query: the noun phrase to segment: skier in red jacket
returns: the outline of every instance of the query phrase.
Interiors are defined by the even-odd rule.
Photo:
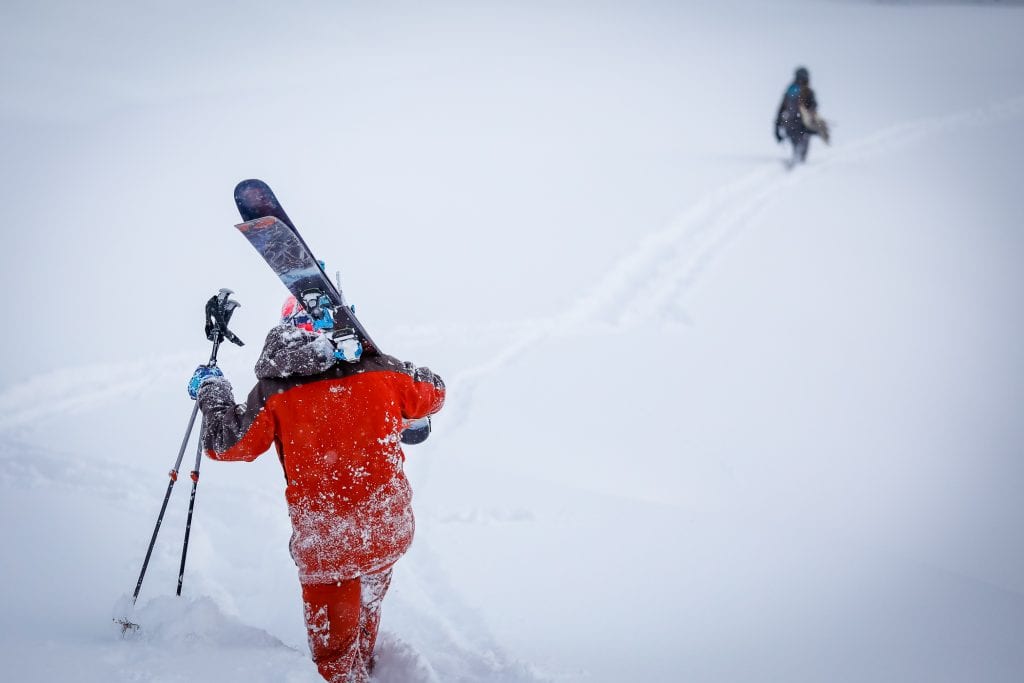
[[[405,421],[433,415],[444,405],[444,382],[427,368],[417,368],[387,355],[364,356],[355,363],[338,361],[330,337],[299,328],[300,321],[286,318],[287,322],[271,330],[256,366],[257,384],[243,404],[235,404],[230,383],[215,370],[200,368],[189,389],[196,394],[204,417],[203,447],[212,459],[251,461],[275,445],[286,479],[286,495],[293,531],[289,549],[299,571],[310,650],[322,676],[332,683],[366,683],[380,620],[380,604],[389,586],[393,565],[411,545],[414,529],[410,487],[403,471],[404,456],[399,442]]]

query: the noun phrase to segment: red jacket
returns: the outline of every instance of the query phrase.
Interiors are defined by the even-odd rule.
[[[204,447],[212,459],[251,461],[275,445],[287,480],[286,494],[293,530],[290,548],[303,583],[327,583],[349,579],[390,566],[409,548],[414,530],[410,487],[403,471],[404,456],[399,442],[404,420],[430,415],[441,409],[445,395],[444,383],[427,368],[416,368],[385,355],[366,357],[354,364],[334,362],[329,340],[317,335],[281,325],[271,331],[256,369],[259,381],[244,404],[235,405],[229,382],[222,379],[207,380],[200,389],[198,400],[204,416]]]

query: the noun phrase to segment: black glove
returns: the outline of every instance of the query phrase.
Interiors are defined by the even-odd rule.
[[[431,421],[429,416],[415,420],[404,420],[403,428],[400,439],[402,443],[409,445],[413,445],[421,443],[427,439],[431,431]]]

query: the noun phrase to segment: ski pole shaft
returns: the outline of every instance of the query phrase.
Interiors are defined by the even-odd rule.
[[[201,438],[197,448],[196,458],[194,468],[191,473],[192,485],[184,537],[181,559],[179,570],[176,594],[181,595],[183,579],[189,542],[190,532],[193,515],[203,449]],[[202,434],[202,426],[199,433]]]
[[[133,596],[132,603],[136,603],[143,582],[168,503],[183,457],[186,448],[192,432],[199,409],[198,402],[193,408],[184,437],[181,444],[174,467],[169,474],[170,478],[145,557],[138,579]]]
[[[217,360],[217,356],[220,344],[223,338],[221,335],[217,335],[216,339],[213,342],[213,346],[210,359],[208,363],[208,366],[212,367],[216,365]]]
[[[183,579],[187,556],[191,525],[193,516],[203,450],[202,438],[203,426],[201,422],[200,431],[200,438],[198,442],[194,467],[191,473],[192,485],[188,510],[176,591],[176,595],[181,596]],[[212,367],[216,366],[218,350],[224,336],[218,331],[213,341],[213,346],[208,366]]]
[[[185,434],[179,449],[173,469],[169,473],[170,479],[165,494],[147,550],[133,595],[132,604],[134,605],[137,600],[163,520],[171,493],[177,477],[199,410],[199,405],[196,401],[190,416]],[[209,363],[211,367],[216,365],[217,356],[222,337],[218,334],[214,340]],[[201,453],[201,435],[200,437],[199,455],[197,455],[197,464]],[[198,479],[198,463],[194,475]],[[191,502],[190,504],[189,520],[191,518]],[[195,491],[195,483],[192,494],[194,499]],[[180,591],[180,576],[179,578],[179,595]],[[184,565],[184,555],[182,561]]]
[[[188,510],[176,591],[176,595],[181,596],[183,579],[187,556],[191,528],[203,450],[202,440],[203,426],[201,422],[200,431],[200,438],[198,443],[194,467],[191,473],[192,485]],[[208,366],[213,368],[216,364],[218,351],[224,335],[217,334],[213,342],[213,348]]]

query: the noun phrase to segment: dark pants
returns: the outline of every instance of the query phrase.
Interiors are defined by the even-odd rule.
[[[786,135],[793,147],[793,154],[792,163],[805,162],[807,156],[810,137],[814,134],[806,128],[801,127],[799,128],[786,128]]]

